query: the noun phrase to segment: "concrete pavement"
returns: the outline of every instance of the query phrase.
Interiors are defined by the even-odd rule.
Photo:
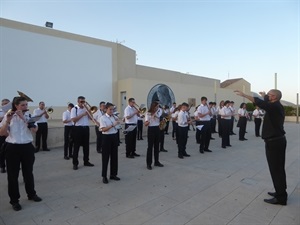
[[[84,167],[82,161],[82,149],[80,153],[80,162],[78,171],[72,170],[72,162],[63,159],[63,148],[53,149],[49,152],[37,152],[34,169],[36,192],[44,200],[38,203],[27,200],[21,174],[19,179],[21,196],[20,203],[24,209],[16,213],[8,202],[6,174],[0,174],[0,225],[40,225],[44,224],[63,225],[130,225],[138,224],[149,225],[254,225],[300,225],[300,195],[299,124],[289,123],[285,124],[288,142],[286,160],[286,167],[289,197],[287,206],[270,205],[263,202],[263,198],[269,198],[267,191],[273,191],[272,181],[270,177],[264,152],[264,142],[259,138],[255,137],[253,122],[248,122],[246,137],[248,141],[238,141],[238,136],[231,136],[232,148],[222,149],[218,135],[212,135],[217,139],[211,141],[211,153],[199,154],[199,145],[195,143],[195,132],[190,130],[187,151],[192,157],[181,159],[177,158],[177,148],[170,135],[166,135],[165,146],[167,153],[160,153],[160,162],[166,166],[162,168],[154,167],[152,171],[146,169],[146,157],[147,140],[137,141],[137,152],[142,156],[134,159],[125,158],[125,148],[124,139],[119,149],[119,176],[122,181],[111,181],[107,184],[102,184],[101,173],[101,154],[96,153],[95,144],[90,144],[90,160],[96,167]],[[234,132],[238,133],[237,127]]]

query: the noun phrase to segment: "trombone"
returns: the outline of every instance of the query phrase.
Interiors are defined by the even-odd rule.
[[[145,104],[141,104],[141,106],[140,106],[135,103],[133,104],[135,105],[133,105],[135,109],[140,113],[138,114],[143,114],[141,115],[145,114],[146,110],[147,110],[145,106]]]
[[[93,114],[97,112],[98,108],[95,106],[91,106],[86,100],[84,104],[83,102],[83,105],[87,111],[87,113],[90,118],[95,125],[99,126],[99,123],[94,119]]]

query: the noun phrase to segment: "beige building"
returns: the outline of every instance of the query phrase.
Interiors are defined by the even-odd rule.
[[[17,90],[24,92],[34,100],[30,108],[35,108],[39,101],[45,101],[48,106],[53,106],[55,112],[51,115],[53,119],[60,119],[68,101],[76,103],[77,96],[84,95],[90,104],[98,106],[100,101],[110,101],[117,105],[121,115],[129,97],[134,97],[138,104],[147,104],[156,97],[166,104],[171,104],[174,100],[178,103],[187,102],[193,102],[198,105],[202,96],[206,96],[209,101],[232,100],[238,105],[244,100],[233,93],[234,89],[244,90],[247,94],[251,94],[251,84],[241,78],[221,82],[220,80],[151,67],[136,64],[136,54],[134,50],[120,44],[56,30],[0,18],[1,57],[0,62],[1,89],[0,98],[11,98],[16,95]],[[22,77],[22,83],[17,81]]]

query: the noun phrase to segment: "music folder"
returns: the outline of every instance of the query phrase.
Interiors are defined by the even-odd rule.
[[[201,131],[201,130],[204,125],[197,125],[196,128]]]
[[[33,116],[35,117],[31,117],[27,122],[28,123],[34,123],[38,121],[41,117],[42,116]]]

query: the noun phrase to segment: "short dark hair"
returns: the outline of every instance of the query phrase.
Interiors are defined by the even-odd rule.
[[[128,102],[131,102],[135,100],[134,98],[130,98],[129,97]]]
[[[105,106],[106,110],[107,109],[112,106],[113,106],[115,105],[109,102],[107,102]]]
[[[234,104],[234,101],[229,102],[233,104]]]
[[[85,97],[83,96],[80,96],[76,99],[80,100],[78,99],[85,99]]]
[[[102,100],[99,104],[99,105],[104,104],[106,103],[103,101]]]
[[[204,95],[202,98],[201,96],[201,101],[206,100],[207,102],[207,99]]]
[[[231,103],[229,102],[231,101],[227,100],[224,102],[224,105]]]
[[[189,107],[189,104],[185,102],[184,102],[180,105],[183,106]]]
[[[73,103],[69,103],[68,106],[69,107],[73,108],[74,106],[74,104]]]
[[[44,105],[44,101],[40,101],[39,104],[39,105],[43,103]]]
[[[213,103],[214,102],[209,102],[209,105],[212,105]]]
[[[241,103],[240,108],[241,108],[245,105],[247,104],[245,103]]]
[[[176,104],[176,102],[173,102],[173,104]]]

